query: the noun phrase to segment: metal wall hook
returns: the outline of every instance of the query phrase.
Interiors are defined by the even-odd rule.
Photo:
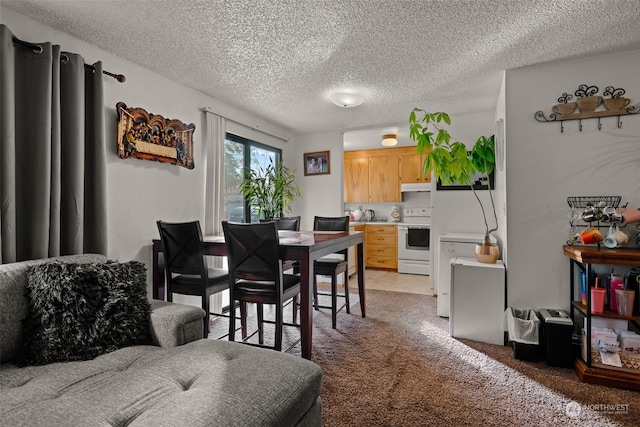
[[[627,116],[636,115],[640,115],[640,104],[636,104],[625,109],[593,111],[594,112],[582,113],[558,114],[553,113],[546,117],[543,111],[537,111],[534,115],[535,120],[541,122],[551,122],[553,121],[560,122],[561,133],[564,133],[564,120],[579,120],[579,132],[583,131],[582,119],[589,119],[598,118],[597,128],[600,132],[603,128],[601,117],[612,117],[617,116],[617,128],[621,129],[623,124],[621,118],[622,115]],[[618,91],[623,89],[614,89]],[[557,110],[556,106],[553,108]]]

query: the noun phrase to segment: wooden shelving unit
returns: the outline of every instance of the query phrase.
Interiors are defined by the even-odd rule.
[[[591,283],[593,272],[593,265],[613,265],[633,267],[640,266],[640,248],[631,248],[611,249],[602,247],[581,245],[563,245],[563,254],[570,259],[571,283],[571,316],[574,322],[574,327],[583,328],[582,320],[578,322],[576,313],[586,319],[585,341],[581,344],[587,348],[581,353],[586,354],[586,360],[581,355],[576,358],[575,367],[579,378],[584,382],[640,390],[640,370],[622,369],[600,365],[595,366],[592,362],[591,335],[591,317],[597,317],[624,320],[634,323],[636,327],[640,329],[640,316],[636,315],[628,316],[623,316],[614,311],[608,310],[600,314],[592,314],[590,308],[590,292],[587,292],[587,303],[583,304],[576,300],[574,269],[577,267],[585,272],[587,284]]]

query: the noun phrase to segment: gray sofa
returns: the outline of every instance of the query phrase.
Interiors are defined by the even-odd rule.
[[[52,260],[48,259],[0,265],[0,416],[0,424],[8,426],[307,426],[321,426],[321,409],[320,392],[322,373],[319,365],[298,357],[221,340],[202,339],[204,311],[196,307],[153,300],[150,324],[153,345],[141,345],[122,348],[89,360],[20,367],[16,365],[21,343],[22,321],[27,315],[29,301],[25,295],[26,278],[25,273],[28,266]],[[75,255],[54,259],[63,262],[101,262],[107,259],[99,255]]]

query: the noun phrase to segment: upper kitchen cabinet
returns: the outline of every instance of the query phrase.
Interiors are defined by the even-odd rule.
[[[399,156],[390,149],[373,149],[369,150],[348,151],[344,153],[344,192],[345,202],[401,202],[399,174]]]
[[[423,177],[422,170],[425,154],[421,155],[417,152],[415,146],[365,150],[349,151],[344,152],[344,195],[346,203],[365,202],[401,202],[400,183],[426,183],[431,182],[431,173]]]
[[[415,145],[414,147],[403,147],[399,148],[400,170],[400,183],[426,183],[431,182],[431,174],[427,172],[426,176],[422,176],[422,169],[426,154],[426,153],[421,154],[417,153]]]
[[[401,198],[399,182],[399,159],[397,155],[391,155],[387,156],[369,157],[369,202],[400,202]]]
[[[368,201],[369,193],[369,165],[368,158],[366,157],[347,158],[347,153],[345,153],[344,164],[344,194],[345,202],[363,202]]]

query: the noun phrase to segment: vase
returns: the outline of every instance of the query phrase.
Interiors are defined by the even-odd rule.
[[[475,253],[477,261],[483,263],[491,264],[495,264],[499,256],[499,248],[496,244],[491,242],[490,235],[486,233],[483,243],[476,245]]]

